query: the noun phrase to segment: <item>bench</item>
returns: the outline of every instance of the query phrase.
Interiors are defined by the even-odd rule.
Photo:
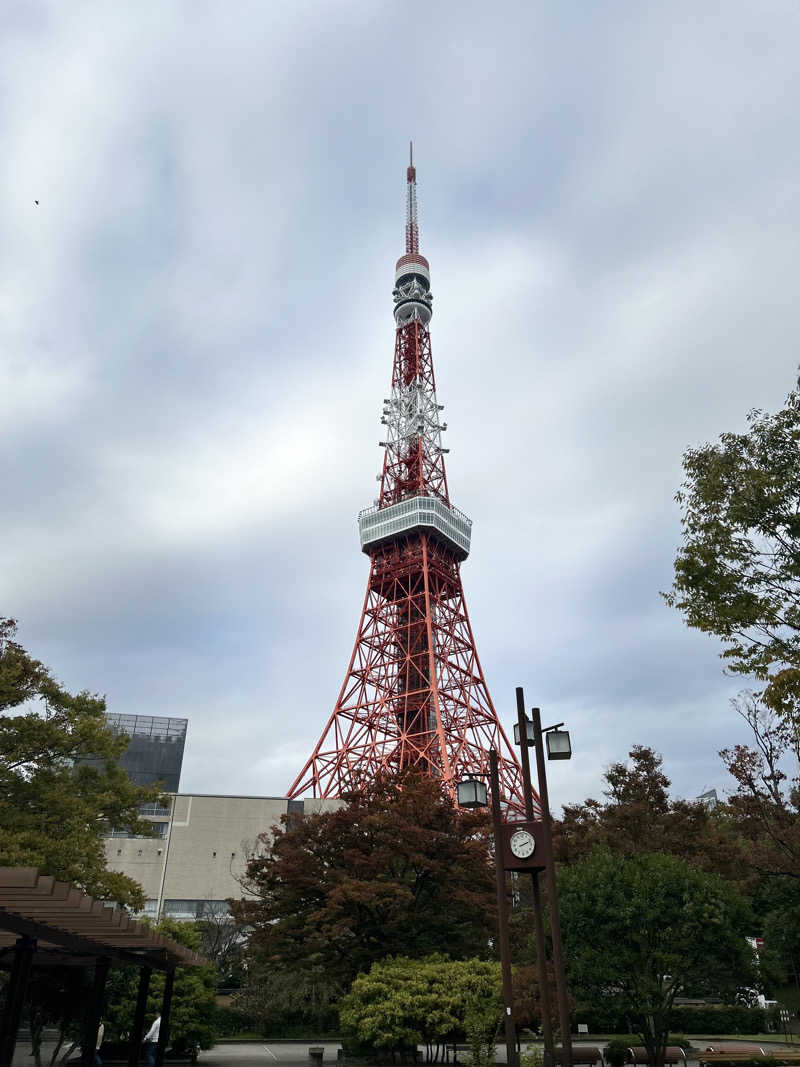
[[[572,1063],[578,1065],[589,1065],[589,1067],[593,1067],[594,1064],[599,1063],[605,1067],[605,1063],[602,1051],[599,1047],[593,1046],[580,1046],[574,1045],[572,1048]],[[563,1061],[563,1048],[560,1046],[554,1048],[553,1053],[554,1062],[560,1065]]]
[[[667,1046],[665,1050],[664,1061],[665,1064],[675,1064],[682,1063],[686,1067],[686,1055],[683,1049],[679,1046]],[[630,1064],[649,1064],[649,1059],[648,1052],[644,1046],[634,1046],[627,1049]]]
[[[748,1049],[739,1048],[723,1050],[718,1049],[706,1051],[698,1054],[698,1059],[701,1064],[710,1064],[722,1062],[741,1062],[765,1060],[788,1064],[800,1063],[800,1050],[779,1049],[765,1050],[759,1046]]]
[[[733,1042],[713,1042],[715,1043],[706,1045],[705,1051],[709,1053],[719,1054],[730,1053],[748,1053],[764,1055],[770,1054],[762,1046],[751,1043]]]

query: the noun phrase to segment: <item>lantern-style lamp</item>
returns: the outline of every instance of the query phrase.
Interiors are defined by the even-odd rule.
[[[487,806],[487,787],[485,782],[472,777],[456,783],[458,806],[470,809],[483,808]]]
[[[571,749],[570,736],[568,731],[558,729],[554,729],[549,731],[545,734],[547,750],[547,755],[549,760],[567,760],[571,758]]]
[[[535,742],[534,726],[533,721],[525,716],[527,746],[532,747]],[[515,745],[520,746],[520,736],[519,723],[515,722],[513,727],[514,731],[514,737]]]

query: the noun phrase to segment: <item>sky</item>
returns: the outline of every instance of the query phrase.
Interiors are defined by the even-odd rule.
[[[681,534],[677,492],[684,450],[744,428],[748,409],[777,410],[796,380],[800,337],[797,266],[800,225],[799,9],[794,0],[576,3],[335,0],[279,3],[143,0],[133,5],[2,0],[0,17],[0,614],[18,619],[20,641],[68,687],[106,694],[111,712],[189,717],[182,791],[281,796],[304,764],[333,709],[356,635],[369,564],[359,548],[355,516],[374,499],[382,398],[388,394],[394,338],[391,292],[395,259],[404,251],[404,188],[409,138],[415,141],[422,252],[430,259],[435,312],[431,329],[439,399],[446,407],[450,498],[473,519],[472,554],[461,570],[479,655],[501,722],[510,731],[518,684],[548,723],[564,720],[572,735],[573,761],[550,766],[553,806],[601,794],[603,770],[639,743],[658,749],[677,795],[731,789],[717,751],[748,736],[729,700],[746,682],[723,675],[717,640],[689,629],[663,601]]]

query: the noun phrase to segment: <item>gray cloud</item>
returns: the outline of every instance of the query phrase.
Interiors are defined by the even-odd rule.
[[[438,3],[412,26],[405,4],[243,5],[234,19],[214,5],[172,3],[121,9],[98,5],[4,4],[0,22],[0,477],[4,492],[0,607],[21,620],[21,637],[68,684],[107,692],[113,710],[190,716],[184,788],[280,794],[300,767],[330,714],[353,642],[367,571],[355,537],[355,515],[374,495],[380,401],[388,384],[393,340],[389,290],[402,239],[402,188],[407,137],[417,142],[424,252],[431,258],[436,306],[433,334],[440,397],[447,406],[453,500],[475,520],[473,554],[462,572],[480,656],[503,721],[511,721],[514,685],[573,728],[576,759],[552,784],[558,803],[596,792],[603,766],[638,742],[657,745],[680,792],[726,785],[716,751],[742,732],[727,704],[736,682],[722,675],[715,642],[687,631],[661,601],[680,533],[675,494],[683,449],[743,425],[748,407],[776,408],[792,384],[800,334],[794,283],[798,221],[796,7],[788,3],[584,7]]]

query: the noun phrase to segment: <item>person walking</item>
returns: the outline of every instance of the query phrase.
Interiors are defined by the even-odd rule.
[[[102,1021],[100,1021],[98,1028],[96,1040],[96,1046],[94,1056],[94,1067],[102,1067],[102,1061],[100,1055],[100,1049],[103,1041],[104,1033],[104,1025]]]
[[[156,1050],[160,1032],[160,1028],[161,1016],[158,1014],[144,1039],[145,1055],[147,1067],[155,1067]]]

